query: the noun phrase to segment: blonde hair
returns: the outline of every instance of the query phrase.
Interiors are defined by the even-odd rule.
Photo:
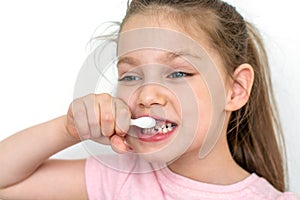
[[[238,66],[244,63],[248,63],[253,67],[255,78],[252,91],[248,103],[238,111],[232,112],[228,126],[227,133],[227,138],[231,153],[236,162],[242,167],[250,173],[254,172],[268,180],[274,187],[281,191],[285,190],[284,158],[285,152],[279,146],[285,147],[272,87],[269,66],[266,52],[261,37],[255,27],[244,20],[234,7],[220,0],[132,0],[128,5],[127,13],[120,27],[132,16],[136,14],[147,15],[145,14],[164,13],[164,16],[174,19],[184,28],[188,30],[200,30],[204,31],[210,40],[212,46],[222,56],[226,72],[230,76]]]

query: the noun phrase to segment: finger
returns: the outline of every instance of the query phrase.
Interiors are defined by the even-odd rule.
[[[74,119],[75,127],[79,135],[82,139],[89,139],[90,137],[90,133],[89,129],[87,116],[86,114],[86,110],[82,100],[81,99],[77,99],[79,100],[75,100],[72,104],[72,108],[73,114]]]
[[[101,133],[99,121],[99,109],[95,94],[91,94],[93,95],[89,95],[84,99],[84,103],[87,115],[88,124],[90,133],[92,138],[99,138],[101,135]]]
[[[101,95],[99,98],[99,104],[100,116],[100,125],[101,131],[104,136],[109,137],[113,135],[114,133],[115,122],[114,118],[115,114],[114,112],[115,110],[112,98],[109,94],[101,94]]]
[[[111,138],[105,137],[100,137],[96,138],[93,138],[92,140],[101,144],[108,145],[110,145],[111,144],[110,139]]]
[[[114,151],[118,153],[125,153],[127,148],[126,144],[124,142],[124,138],[121,137],[117,135],[113,135],[110,139],[111,142],[111,146]]]
[[[115,105],[115,109],[116,109],[115,113],[116,119],[115,131],[117,135],[123,136],[128,132],[130,125],[131,113],[129,107],[120,99],[115,99],[114,101]]]

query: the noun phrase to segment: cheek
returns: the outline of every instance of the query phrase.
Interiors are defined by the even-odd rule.
[[[198,129],[199,129],[202,131],[207,131],[208,127],[209,129],[210,122],[212,115],[212,106],[211,97],[208,89],[205,84],[203,84],[197,89],[196,93],[197,99],[199,103],[199,125]],[[201,133],[204,134],[206,133]]]
[[[212,106],[211,97],[209,92],[206,86],[201,88],[197,89],[196,94],[197,99],[199,108],[199,114],[201,119],[209,119],[211,116],[212,110]]]
[[[197,104],[198,105],[191,108],[187,108],[192,112],[197,113],[197,123],[194,127],[196,133],[195,138],[195,142],[200,145],[203,141],[208,132],[211,123],[213,106],[212,105],[211,96],[207,86],[206,86],[205,82],[201,79],[201,81],[199,80],[193,84],[193,89],[195,96]]]
[[[126,102],[127,98],[128,100],[128,94],[124,91],[126,91],[122,85],[118,84],[117,85],[116,97],[120,98],[121,99]]]
[[[121,99],[122,100],[131,108],[132,106],[129,105],[133,103],[129,103],[133,101],[134,92],[136,91],[137,87],[131,87],[125,86],[118,84],[117,87],[116,97]]]
[[[193,101],[197,103],[197,105],[194,105],[192,101],[192,100],[192,96],[189,100],[191,102],[186,102],[187,106],[187,108],[193,111],[198,113],[199,117],[200,120],[209,119],[211,116],[212,108],[212,104],[210,92],[205,82],[202,78],[198,77],[198,78],[191,81],[190,86],[193,92],[193,93],[195,100],[193,100]]]

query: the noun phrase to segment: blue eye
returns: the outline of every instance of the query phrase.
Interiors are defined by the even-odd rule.
[[[119,81],[129,81],[127,82],[131,81],[135,81],[140,80],[142,79],[136,76],[128,75],[129,76],[125,76],[119,79]]]
[[[167,77],[170,78],[182,78],[188,76],[192,75],[191,74],[183,72],[177,71],[178,72],[174,72]]]

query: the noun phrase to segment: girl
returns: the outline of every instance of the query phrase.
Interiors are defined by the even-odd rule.
[[[118,42],[118,87],[117,98],[107,94],[91,94],[75,100],[71,105],[67,114],[42,124],[24,130],[8,138],[0,143],[0,161],[1,165],[0,184],[0,197],[4,199],[298,199],[294,194],[285,192],[283,154],[281,149],[282,137],[274,102],[265,51],[255,28],[245,21],[232,6],[218,0],[185,0],[181,1],[153,0],[133,0],[129,5],[126,15],[120,27],[120,34]],[[117,152],[126,155],[101,158],[92,157],[85,160],[49,160],[50,156],[66,148],[79,142],[84,139],[91,139],[104,144],[109,144]],[[156,120],[156,128],[144,129],[130,126],[130,118],[138,118],[143,116],[150,116]],[[143,48],[151,43],[161,45],[166,40],[174,43],[167,43],[172,51],[163,51],[156,48]],[[219,78],[224,85],[224,90],[217,87],[209,87],[212,79],[217,86]],[[219,76],[212,78],[217,73],[211,73],[206,77],[205,72],[214,68],[214,63]],[[137,153],[141,160],[131,160]],[[155,166],[165,162],[167,166]],[[196,41],[198,47],[193,44],[191,40]],[[184,47],[178,52],[177,46]]]

